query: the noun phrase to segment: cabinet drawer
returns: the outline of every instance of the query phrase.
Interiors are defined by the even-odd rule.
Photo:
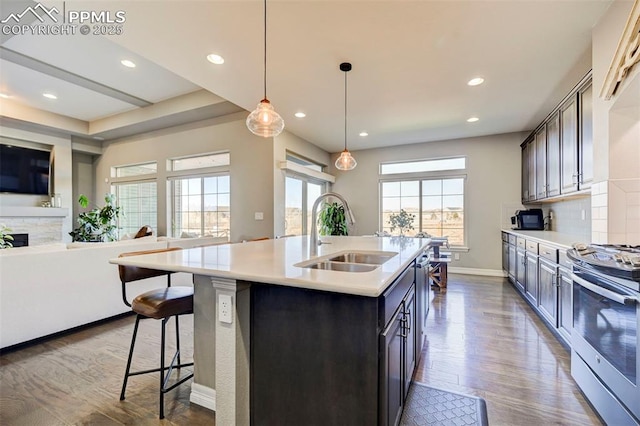
[[[516,245],[517,236],[510,234],[508,236],[508,240],[510,244],[515,245]]]
[[[380,327],[385,328],[386,326],[393,317],[405,296],[415,281],[415,263],[412,263],[390,286],[379,298],[379,311]]]
[[[539,244],[539,255],[555,263],[558,263],[558,249],[543,244]]]
[[[526,240],[523,238],[518,237],[517,240],[517,247],[525,249],[526,247]]]
[[[531,241],[527,240],[526,243],[526,250],[527,252],[531,252],[537,254],[538,254],[538,243],[536,242]]]

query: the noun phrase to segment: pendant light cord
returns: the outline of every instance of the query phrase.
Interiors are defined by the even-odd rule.
[[[347,150],[347,71],[345,71],[344,74],[345,78],[345,82],[344,111],[344,132],[345,150]]]
[[[264,90],[264,99],[267,99],[267,2],[268,1],[264,0],[264,72],[263,76]]]

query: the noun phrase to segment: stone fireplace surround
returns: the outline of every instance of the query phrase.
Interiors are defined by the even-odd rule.
[[[8,206],[2,206],[0,209],[0,222],[11,229],[11,234],[17,234],[24,233],[29,234],[29,245],[32,246],[63,242],[64,238],[63,233],[63,223],[65,219],[69,214],[69,209],[63,208],[28,207]]]

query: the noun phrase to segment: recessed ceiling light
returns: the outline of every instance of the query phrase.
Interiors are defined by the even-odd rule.
[[[364,132],[360,132],[359,135],[359,136],[364,137],[368,136],[368,133],[363,131]]]
[[[7,94],[3,93],[0,93],[0,98],[8,99],[12,97],[11,96]]]
[[[135,68],[136,66],[136,64],[130,60],[124,59],[126,60],[122,60],[121,63],[123,65],[130,68]]]
[[[208,55],[207,56],[207,60],[214,64],[219,65],[224,63],[224,59],[222,56],[215,54],[210,54]]]
[[[306,117],[306,114],[303,112],[297,112],[293,115],[298,118],[302,118]]]
[[[476,86],[482,84],[484,81],[485,80],[481,77],[477,77],[470,80],[469,80],[467,84],[470,86]]]
[[[479,121],[479,118],[477,117],[471,117],[467,119],[467,122],[475,122]]]
[[[57,99],[57,96],[51,93],[43,93],[43,96],[49,99]]]

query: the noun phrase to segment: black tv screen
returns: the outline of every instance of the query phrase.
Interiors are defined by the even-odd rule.
[[[49,195],[50,160],[50,152],[46,151],[0,144],[0,192],[26,194]]]

